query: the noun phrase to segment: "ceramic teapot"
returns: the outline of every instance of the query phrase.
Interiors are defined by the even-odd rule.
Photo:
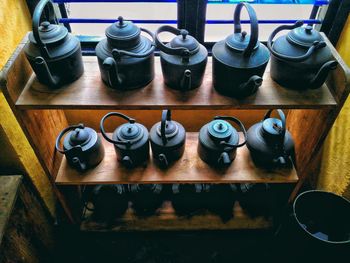
[[[271,108],[265,115],[263,120],[249,128],[247,135],[247,146],[253,160],[257,165],[269,168],[276,166],[278,166],[290,164],[289,157],[294,155],[294,144],[292,136],[286,129],[286,121],[285,116],[282,110],[278,109],[279,119],[270,117],[272,110]]]
[[[93,167],[97,165],[101,162],[104,157],[104,149],[101,140],[96,131],[91,128],[87,127],[81,124],[70,126],[61,131],[56,140],[55,146],[58,151],[66,156],[67,162],[73,167],[78,170],[83,171],[89,168]],[[65,137],[63,143],[63,149],[60,148],[60,142],[62,138],[66,133],[68,133]]]
[[[163,167],[167,167],[171,162],[179,159],[183,155],[185,147],[186,136],[186,132],[184,127],[179,123],[175,121],[171,120],[171,110],[163,110],[161,122],[154,124],[150,131],[150,139],[151,147],[154,159]]]
[[[244,126],[241,121],[233,117],[223,116],[216,116],[213,121],[204,125],[200,130],[199,135],[199,141],[197,150],[200,157],[203,161],[214,166],[223,167],[230,165],[236,156],[236,152],[237,148],[242,147],[246,142],[246,131]],[[233,122],[238,125],[243,133],[244,137],[244,141],[241,143],[239,143],[239,135],[237,131],[228,121],[228,120]]]
[[[158,48],[160,49],[161,65],[165,84],[169,87],[174,89],[183,91],[193,89],[199,87],[202,83],[207,62],[208,53],[206,49],[203,45],[199,44],[197,40],[188,34],[188,31],[184,29],[177,29],[173,27],[165,25],[160,27],[156,32],[155,37],[155,41]],[[160,40],[158,35],[163,32],[169,32],[176,35],[178,35],[165,45]]]
[[[68,83],[72,82],[80,77],[83,73],[84,69],[82,59],[81,48],[79,39],[68,32],[68,30],[63,26],[59,25],[57,20],[54,14],[53,5],[50,0],[41,0],[37,5],[34,11],[32,23],[32,31],[29,35],[29,40],[24,49],[26,56],[38,79],[42,83],[52,88],[55,88]],[[46,17],[47,20],[40,23],[42,14],[46,6],[47,10]]]
[[[212,48],[213,64],[213,85],[216,90],[225,95],[233,97],[240,98],[250,95],[256,92],[261,85],[263,80],[262,78],[271,54],[266,47],[258,41],[258,21],[254,9],[247,3],[239,3],[236,7],[234,15],[234,33],[226,38],[226,39],[216,43]],[[240,14],[243,6],[247,9],[250,19],[251,35],[249,35],[244,31],[242,32],[241,27]]]
[[[124,166],[131,168],[144,163],[148,160],[149,156],[149,136],[147,128],[133,119],[123,114],[116,112],[110,112],[104,116],[101,120],[100,125],[100,129],[103,136],[107,141],[113,144],[117,155],[118,160],[121,161]],[[128,121],[128,123],[125,123],[116,128],[111,139],[107,134],[104,128],[104,124],[105,120],[111,116],[115,116],[120,117]]]
[[[154,54],[155,44],[153,43],[153,34],[146,29],[137,27],[135,24],[130,21],[126,21],[120,16],[117,21],[108,27],[105,32],[106,38],[100,41],[96,47],[96,57],[97,55],[102,80],[112,88],[128,90],[143,87],[153,80],[154,76]],[[141,31],[147,33],[152,39],[152,41],[146,37],[141,35]]]
[[[320,33],[309,25],[304,27],[302,21],[298,21],[293,25],[283,25],[275,29],[269,37],[267,45],[272,55],[270,73],[272,78],[281,85],[288,88],[303,90],[308,89],[316,89],[322,86],[326,79],[330,71],[336,69],[337,63],[333,58],[330,48],[327,46]],[[279,36],[272,44],[273,38],[283,30],[291,30],[287,35]]]

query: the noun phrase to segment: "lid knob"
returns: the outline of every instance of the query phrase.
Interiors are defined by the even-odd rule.
[[[307,34],[311,34],[313,29],[312,26],[307,26],[305,27],[305,31]]]
[[[244,31],[241,33],[242,39],[246,39],[245,38],[247,34],[247,33],[248,32]]]
[[[118,19],[120,27],[121,26],[124,24],[124,20],[122,16],[119,16]]]
[[[223,125],[221,121],[218,125],[218,129],[221,130],[223,129]]]
[[[49,25],[50,27],[50,22],[46,21],[44,21],[39,25],[41,26],[45,29],[48,29]]]
[[[181,28],[180,33],[182,36],[182,37],[184,41],[189,33],[187,30],[183,29],[182,30]]]

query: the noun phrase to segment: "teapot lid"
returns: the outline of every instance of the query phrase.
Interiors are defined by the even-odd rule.
[[[129,21],[125,21],[122,16],[118,16],[118,21],[109,26],[105,31],[105,34],[107,38],[113,41],[132,41],[140,37],[140,28],[136,26],[133,22]]]
[[[180,35],[177,36],[170,41],[170,47],[173,48],[187,48],[190,52],[194,53],[198,51],[199,49],[199,44],[197,40],[193,37],[189,35],[187,30],[182,29],[181,31],[180,29]]]
[[[283,133],[283,125],[281,120],[276,118],[268,118],[264,120],[262,124],[263,133],[264,135],[269,137],[270,138],[275,138],[280,137]]]
[[[66,27],[55,24],[51,24],[50,22],[46,21],[45,21],[40,24],[39,29],[39,34],[41,41],[45,44],[50,44],[55,43],[63,39],[67,36],[68,32],[68,31]],[[29,38],[30,42],[35,43],[36,43],[34,36],[32,31],[29,36]]]
[[[244,31],[240,33],[236,33],[229,35],[226,39],[226,45],[230,48],[236,51],[240,51],[240,52],[244,51],[247,47],[249,43],[250,39],[250,35]],[[254,48],[255,49],[259,46],[260,42],[258,40]]]
[[[214,120],[210,122],[208,126],[208,132],[211,138],[215,139],[216,140],[227,140],[230,138],[234,131],[234,129],[231,124],[226,121],[222,120]]]
[[[82,146],[86,144],[90,141],[91,137],[90,133],[84,128],[86,127],[82,126],[75,129],[70,133],[69,138],[69,144],[73,146],[81,145]]]
[[[179,128],[177,124],[174,121],[168,120],[165,125],[165,134],[167,138],[171,138],[177,135],[178,133]],[[161,136],[161,124],[160,122],[157,126],[157,133],[160,138]]]
[[[135,123],[126,123],[122,125],[121,126],[118,130],[118,138],[122,140],[133,140],[138,138],[142,136],[143,132],[140,126]]]
[[[308,25],[309,26],[303,27],[298,27],[290,31],[287,36],[288,41],[295,44],[305,47],[310,47],[316,41],[322,41],[322,38],[320,34],[317,30],[313,29],[313,27]]]

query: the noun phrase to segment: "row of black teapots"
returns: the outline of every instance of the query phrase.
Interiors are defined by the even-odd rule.
[[[262,78],[271,54],[272,54],[270,74],[275,81],[284,87],[302,90],[320,88],[325,81],[330,70],[334,70],[338,63],[333,59],[330,48],[326,44],[318,31],[309,26],[302,27],[303,22],[299,21],[289,26],[284,25],[276,28],[268,39],[267,48],[258,41],[258,21],[254,9],[247,3],[239,3],[236,8],[234,14],[234,33],[223,40],[216,43],[212,48],[213,62],[213,86],[219,92],[225,95],[239,98],[254,94],[263,82]],[[171,88],[184,91],[199,87],[202,83],[207,62],[208,52],[205,47],[183,29],[177,29],[170,26],[161,26],[155,34],[119,17],[118,21],[109,26],[105,31],[106,37],[96,45],[96,52],[102,80],[110,86],[117,89],[128,90],[143,87],[154,79],[154,55],[155,45],[160,49],[161,66],[165,84]],[[39,24],[45,6],[52,10],[53,4],[48,0],[41,0],[35,10],[33,17],[33,30],[29,36],[29,42],[24,49],[30,63],[40,82],[55,87],[74,81],[82,75],[83,69],[81,50],[79,40],[70,34],[65,27],[58,25],[53,13],[49,9],[47,20]],[[241,29],[240,13],[243,7],[247,9],[250,18],[251,36]],[[159,34],[163,32],[168,32],[178,35],[165,45],[159,38]],[[286,29],[291,30],[287,35],[280,36],[273,42],[274,37],[281,31]],[[142,30],[151,36],[153,40],[141,35]]]
[[[286,120],[283,111],[278,109],[279,118],[270,117],[273,110],[267,111],[262,121],[254,125],[247,131],[241,121],[233,117],[227,116],[218,116],[201,128],[199,133],[197,151],[200,158],[205,162],[214,167],[227,167],[234,161],[238,148],[246,144],[250,152],[252,159],[257,166],[273,168],[291,164],[290,157],[294,157],[294,143],[291,135],[286,128]],[[126,115],[116,112],[107,113],[101,120],[100,125],[101,133],[106,140],[114,145],[118,160],[126,167],[132,168],[146,163],[149,158],[149,145],[151,145],[153,158],[159,166],[166,168],[181,157],[185,151],[186,131],[181,124],[171,119],[171,110],[163,110],[161,121],[153,125],[149,133],[146,127]],[[104,157],[104,150],[99,136],[94,130],[81,124],[68,127],[60,132],[56,140],[56,149],[66,155],[69,164],[82,171],[98,165]],[[124,118],[127,122],[116,128],[111,137],[105,132],[105,120],[113,116]],[[238,131],[227,121],[231,121],[240,127],[244,138],[242,143]],[[63,149],[59,146],[64,135]]]

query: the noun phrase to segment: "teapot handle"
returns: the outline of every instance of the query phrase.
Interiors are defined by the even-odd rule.
[[[158,35],[163,32],[169,32],[176,35],[180,35],[180,33],[184,39],[188,35],[188,31],[184,29],[179,29],[166,25],[163,26],[159,27],[155,34],[155,42],[157,47],[162,51],[167,54],[181,56],[185,58],[189,58],[190,55],[198,51],[197,50],[197,49],[191,52],[189,49],[182,47],[173,48],[165,45],[161,42]]]
[[[285,136],[286,130],[286,120],[284,112],[280,109],[277,109],[277,111],[279,115],[280,119],[282,123],[282,127],[281,138],[283,138],[283,141]],[[269,117],[270,119],[271,114],[274,109],[271,109],[267,111],[264,117],[264,120],[268,119]]]
[[[233,122],[237,124],[240,128],[243,133],[244,137],[244,141],[235,145],[230,144],[224,141],[223,140],[220,144],[225,146],[236,147],[236,148],[241,147],[245,145],[247,140],[247,133],[245,128],[242,122],[236,118],[228,116],[217,116],[213,118],[216,120],[218,119],[223,120],[228,120]]]
[[[161,128],[161,136],[163,144],[166,145],[166,144],[168,140],[165,133],[166,126],[166,122],[171,120],[171,110],[164,110],[162,111]]]
[[[84,125],[82,124],[76,124],[78,125],[73,125],[69,126],[62,130],[56,139],[56,141],[55,146],[57,151],[63,154],[64,154],[68,151],[64,151],[66,150],[60,148],[60,142],[62,138],[68,131],[78,128],[83,129],[84,127]],[[78,148],[82,146],[80,146],[76,146],[72,148]]]
[[[44,10],[44,9],[47,5],[48,9],[45,10],[45,16],[49,18],[49,22],[52,23],[58,24],[57,18],[55,17],[53,3],[49,0],[41,0],[37,5],[34,11],[33,16],[32,25],[33,35],[36,42],[45,56],[50,57],[49,53],[46,46],[42,41],[39,34],[40,19]]]
[[[112,112],[108,113],[101,119],[100,124],[100,129],[103,137],[109,142],[114,144],[118,144],[129,145],[133,144],[134,140],[130,140],[124,141],[114,140],[108,137],[107,133],[105,132],[104,125],[105,120],[111,116],[115,116],[120,117],[126,120],[130,123],[135,123],[135,119],[129,117],[125,115],[118,112]]]
[[[323,41],[315,41],[305,54],[300,56],[294,57],[289,56],[281,54],[275,51],[272,46],[272,42],[274,38],[280,31],[285,30],[291,30],[298,27],[302,26],[305,22],[298,20],[295,24],[291,25],[283,25],[278,27],[273,31],[268,40],[267,45],[268,48],[273,55],[280,59],[281,59],[293,62],[300,62],[305,60],[311,56],[315,51],[322,48],[326,46],[326,43]]]
[[[241,23],[240,18],[242,7],[245,7],[248,13],[250,20],[250,27],[251,33],[249,42],[247,46],[243,52],[243,55],[247,57],[250,56],[254,49],[257,43],[258,39],[258,22],[256,14],[254,10],[251,6],[251,5],[247,3],[241,2],[236,7],[234,14],[234,33],[241,33]]]

